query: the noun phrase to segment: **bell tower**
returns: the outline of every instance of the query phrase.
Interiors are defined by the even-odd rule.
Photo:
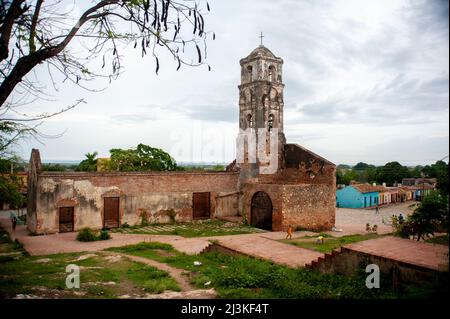
[[[277,156],[277,170],[283,166],[283,153],[285,142],[286,142],[283,130],[283,93],[284,85],[282,81],[282,70],[283,60],[275,55],[268,49],[261,44],[246,57],[240,60],[241,70],[241,84],[238,86],[239,90],[239,121],[240,135],[244,132],[247,137],[251,136],[255,139],[256,143],[257,152],[264,152],[264,156]],[[261,173],[261,167],[268,165],[257,156],[255,161],[249,152],[253,148],[247,143],[243,146],[238,144],[243,155],[238,163],[242,173],[248,177],[254,177]]]

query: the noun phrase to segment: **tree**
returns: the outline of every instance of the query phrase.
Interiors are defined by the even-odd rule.
[[[80,164],[74,169],[77,171],[97,171],[97,160],[96,158],[98,154],[97,152],[92,152],[94,153],[89,153],[85,154],[86,159],[80,162]]]
[[[20,192],[20,179],[15,175],[0,175],[0,197],[2,200],[2,202],[9,203],[13,207],[17,208],[21,206],[25,200],[24,196]]]
[[[174,159],[167,153],[161,149],[157,148],[154,148],[144,144],[140,144],[134,149],[110,149],[111,154],[109,166],[109,170],[126,171],[171,171],[179,169]]]
[[[443,161],[438,161],[434,164],[425,166],[422,171],[426,177],[435,178],[437,179],[437,187],[441,192],[441,193],[445,195],[449,195],[449,164]]]
[[[403,224],[394,223],[397,233],[401,234],[404,237],[413,236],[419,241],[426,236],[434,235],[435,231],[442,231],[449,232],[448,224],[449,216],[449,211],[448,196],[443,196],[436,192],[431,192],[429,195],[425,196],[419,205]]]
[[[20,167],[20,163],[16,157],[12,159],[0,159],[0,198],[2,202],[9,203],[13,207],[20,207],[23,203],[25,199],[20,191],[21,185],[21,179],[16,175],[11,173],[11,167]]]
[[[46,68],[56,90],[57,74],[62,74],[61,81],[73,83],[87,89],[87,82],[100,77],[111,80],[117,78],[122,69],[121,49],[131,45],[144,56],[149,55],[154,58],[156,75],[160,67],[158,57],[162,49],[172,56],[179,70],[181,65],[196,66],[202,65],[206,56],[206,40],[210,37],[215,38],[214,34],[205,30],[204,9],[196,1],[184,0],[113,0],[77,1],[82,13],[71,22],[70,15],[77,11],[67,12],[64,7],[67,3],[61,0],[1,0],[0,5],[0,153],[22,137],[39,135],[37,129],[42,120],[73,108],[84,100],[80,99],[73,104],[56,112],[30,115],[22,113],[17,108],[48,94],[37,78],[31,76],[30,72],[40,65]],[[82,56],[70,48],[74,42],[84,49]],[[206,1],[206,10],[211,9]],[[189,53],[195,54],[195,61]]]
[[[42,170],[45,171],[61,171],[59,172],[66,171],[67,169],[67,167],[63,165],[56,163],[55,164],[51,163],[46,163],[48,164],[42,164]]]
[[[342,184],[349,185],[351,181],[359,181],[359,173],[353,170],[347,170],[343,172],[342,170],[336,170],[336,183],[338,184]]]
[[[369,164],[362,162],[360,162],[356,164],[353,168],[354,170],[361,171],[368,169],[370,167],[374,167],[373,165],[369,165]]]
[[[395,162],[390,162],[385,164],[384,166],[379,168],[376,177],[378,182],[381,183],[385,182],[389,185],[393,185],[396,182],[401,182],[403,178],[406,178],[410,176],[410,175],[409,171],[407,167],[403,166],[398,162],[394,161]]]

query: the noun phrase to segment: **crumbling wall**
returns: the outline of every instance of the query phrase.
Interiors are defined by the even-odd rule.
[[[103,228],[104,202],[104,197],[119,197],[119,220],[120,224],[136,225],[145,220],[149,222],[167,222],[173,220],[182,221],[191,220],[193,215],[192,198],[193,192],[211,192],[211,217],[215,216],[217,208],[216,199],[222,195],[236,191],[238,174],[227,172],[159,172],[145,173],[137,172],[129,173],[111,172],[79,173],[75,172],[67,173],[45,172],[38,175],[38,182],[36,186],[37,198],[37,206],[36,213],[37,219],[35,233],[51,233],[58,232],[59,224],[59,207],[68,206],[74,207],[74,231],[86,227]],[[222,214],[234,204],[230,203],[219,205],[219,214]]]
[[[239,193],[235,191],[234,192],[216,196],[216,202],[215,217],[217,218],[229,216],[237,216],[239,213],[238,207]]]
[[[282,213],[283,223],[283,229],[287,229],[290,224],[295,228],[300,228],[312,230],[331,230],[335,223],[335,185],[317,184],[301,184],[299,185],[284,185],[282,195],[283,209]]]

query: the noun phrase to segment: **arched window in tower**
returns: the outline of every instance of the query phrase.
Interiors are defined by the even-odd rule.
[[[252,82],[253,80],[253,69],[251,65],[247,66],[247,77],[249,82]]]
[[[254,124],[253,119],[251,114],[247,114],[247,127],[249,128],[253,128]]]
[[[268,78],[270,82],[275,82],[276,80],[276,74],[275,69],[273,65],[270,65],[268,69]]]
[[[274,121],[274,117],[273,114],[270,114],[268,120],[268,128],[269,132],[272,131]]]

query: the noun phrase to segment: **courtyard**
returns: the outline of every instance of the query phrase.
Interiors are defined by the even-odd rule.
[[[411,241],[411,248],[404,249],[402,240],[397,244],[389,235],[392,231],[390,217],[401,213],[406,216],[414,210],[411,203],[382,207],[377,214],[375,210],[353,209],[336,209],[336,229],[320,233],[301,230],[293,232],[293,240],[285,240],[286,232],[267,232],[238,222],[209,220],[190,223],[160,224],[120,228],[111,232],[112,239],[93,242],[77,242],[76,232],[36,236],[30,236],[22,224],[12,234],[8,211],[0,212],[0,225],[3,229],[0,260],[0,293],[3,298],[187,298],[388,298],[430,296],[437,288],[431,283],[419,289],[413,285],[400,292],[392,290],[388,280],[386,288],[375,293],[365,289],[363,277],[328,275],[309,268],[313,264],[334,250],[352,245],[362,251],[367,250],[389,255],[386,249],[401,249],[404,260],[415,263],[415,242]],[[443,263],[441,255],[448,251],[448,246],[422,243],[421,249],[426,253],[419,258],[429,259],[430,267],[437,269]],[[66,290],[64,280],[66,274],[63,269],[71,262],[82,268],[81,288],[76,290]],[[379,226],[377,233],[366,231],[366,223]],[[317,245],[316,239],[318,235],[324,236],[324,245]],[[426,256],[427,249],[437,256]],[[291,286],[290,281],[296,281],[296,287]],[[385,237],[385,242],[376,242]]]

